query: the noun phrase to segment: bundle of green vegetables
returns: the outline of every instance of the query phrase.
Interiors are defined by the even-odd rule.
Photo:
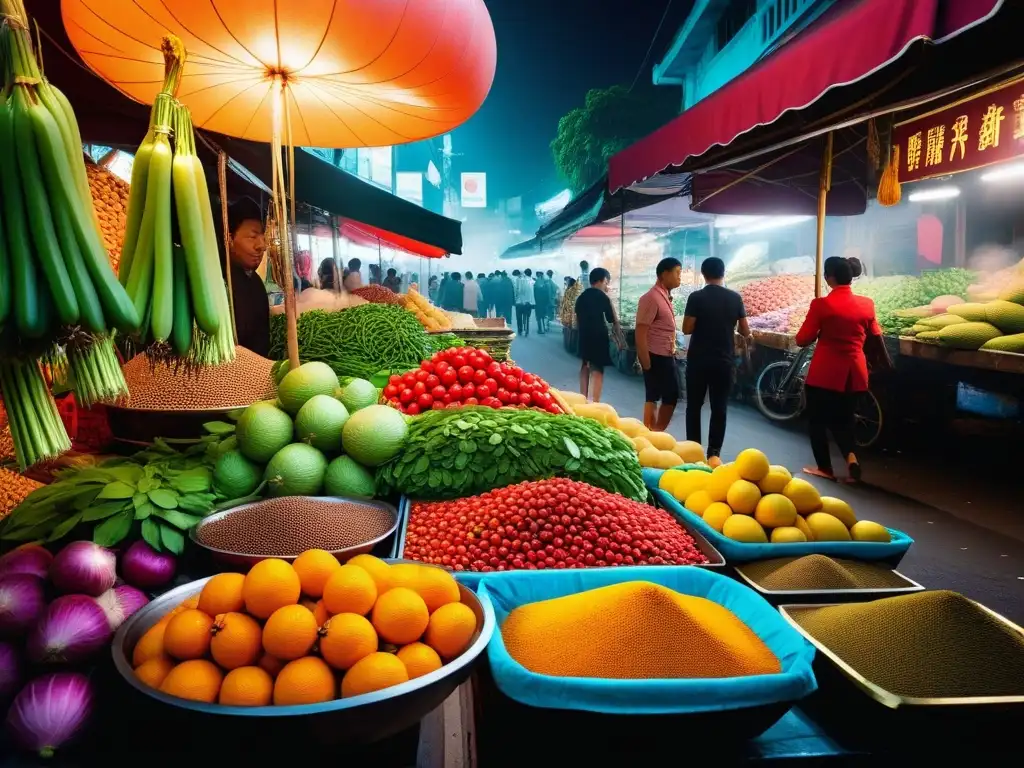
[[[180,40],[173,36],[164,37],[165,81],[153,104],[149,130],[135,155],[119,275],[142,321],[141,344],[155,358],[177,357],[195,365],[215,365],[234,360],[234,341],[229,305],[219,263],[212,208],[203,167],[195,151],[195,138],[189,111],[175,99],[186,54]],[[177,243],[172,223],[177,220]]]
[[[158,439],[153,447],[128,458],[110,459],[91,466],[69,468],[59,472],[54,482],[33,492],[0,523],[0,543],[15,544],[32,541],[53,542],[64,539],[87,538],[104,547],[115,546],[126,540],[143,539],[157,551],[182,552],[187,531],[214,508],[217,497],[213,491],[213,466],[220,455],[234,441],[212,433],[181,451]]]
[[[521,482],[559,476],[581,481],[635,500],[645,500],[647,495],[635,449],[622,435],[589,419],[553,414],[531,409],[495,409],[469,406],[454,410],[430,411],[410,420],[406,445],[398,459],[377,470],[378,493],[396,492],[415,499],[443,499],[469,496]]]
[[[71,380],[82,402],[114,401],[128,394],[108,335],[114,330],[134,333],[140,321],[133,305],[114,275],[102,241],[92,201],[76,117],[66,97],[42,76],[32,46],[28,17],[22,0],[0,0],[4,22],[0,30],[0,71],[5,86],[0,102],[0,310],[0,386],[9,418],[18,464],[21,469],[69,450],[70,443],[40,369],[40,360],[67,360]]]
[[[408,370],[416,367],[429,356],[427,334],[414,315],[400,306],[369,303],[335,312],[313,310],[302,313],[297,319],[300,360],[304,362],[317,361],[327,363],[338,375],[370,379],[381,370]],[[286,328],[284,315],[271,316],[271,339],[270,358],[285,357]]]

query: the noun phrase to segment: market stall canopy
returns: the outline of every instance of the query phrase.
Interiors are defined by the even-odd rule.
[[[675,197],[688,190],[689,174],[684,174],[673,178],[661,178],[639,184],[634,188],[620,191],[614,195],[609,193],[607,175],[601,179],[571,201],[554,217],[538,230],[537,237],[546,249],[584,228],[619,216],[623,213],[653,205],[661,201]]]
[[[403,251],[411,255],[429,258],[441,258],[448,253],[442,249],[404,237],[395,233],[356,221],[342,219],[338,231],[341,236],[361,246],[375,248],[382,246],[392,249]]]
[[[522,258],[534,257],[542,253],[545,249],[541,240],[536,236],[525,241],[516,244],[506,249],[499,257],[502,260],[508,260]],[[557,244],[547,246],[547,251],[552,251],[557,248]]]
[[[461,254],[461,223],[431,212],[360,179],[307,152],[296,152],[296,197],[304,203],[447,253]],[[47,77],[65,92],[72,101],[84,141],[135,150],[148,128],[149,108],[128,98],[88,70],[71,48],[60,17],[60,0],[36,0],[32,5],[33,20],[40,26],[41,51]],[[236,163],[267,188],[272,186],[269,154],[265,145],[199,131],[215,146],[222,148]],[[211,148],[199,141],[199,150],[208,173],[215,174],[216,160]],[[234,178],[236,183],[245,177],[245,173]],[[252,194],[247,187],[241,194]]]
[[[285,93],[285,111],[292,115],[294,145],[321,147],[368,147],[401,144],[440,135],[462,124],[478,110],[490,90],[496,67],[496,40],[484,0],[378,0],[363,2],[328,0],[286,4],[233,0],[195,0],[170,4],[162,0],[107,0],[99,7],[85,0],[62,0],[62,17],[71,43],[89,67],[133,100],[151,104],[162,84],[164,65],[160,39],[169,33],[179,37],[190,54],[177,97],[190,109],[195,127],[260,142],[271,142],[280,89]]]
[[[673,172],[707,169],[727,158],[713,151],[728,146],[731,159],[743,151],[765,150],[784,139],[806,135],[823,116],[832,117],[845,110],[847,117],[875,101],[924,92],[922,82],[933,82],[940,73],[928,70],[930,51],[983,24],[986,33],[1005,24],[990,23],[1006,3],[1002,0],[856,0],[838,4],[800,34],[750,69],[661,128],[612,157],[609,166],[609,190],[614,193],[671,168]],[[979,35],[971,36],[977,50],[953,63],[945,61],[941,77],[953,82],[985,71],[993,55]],[[802,150],[815,157],[814,147]],[[821,152],[815,154],[820,165]]]

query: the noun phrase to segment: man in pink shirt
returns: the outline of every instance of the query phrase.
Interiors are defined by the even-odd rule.
[[[676,329],[674,311],[670,292],[681,284],[681,262],[674,258],[664,258],[658,264],[656,270],[657,282],[639,301],[636,319],[635,337],[638,358],[643,372],[646,393],[643,422],[648,429],[659,431],[666,430],[673,415],[679,396],[679,389],[674,355]]]

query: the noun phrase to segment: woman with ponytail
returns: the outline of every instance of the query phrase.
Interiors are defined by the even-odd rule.
[[[881,331],[876,318],[874,305],[871,299],[852,293],[851,281],[862,273],[861,262],[855,258],[830,257],[824,261],[824,277],[831,290],[828,295],[812,301],[806,318],[796,337],[796,343],[802,347],[817,342],[805,384],[811,446],[817,467],[803,469],[808,474],[835,480],[828,437],[830,432],[846,464],[850,481],[858,481],[861,476],[861,468],[854,450],[854,414],[857,395],[867,390],[869,379],[865,342],[881,343]]]

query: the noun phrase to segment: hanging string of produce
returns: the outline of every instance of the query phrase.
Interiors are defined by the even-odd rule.
[[[189,111],[175,99],[187,55],[179,38],[167,35],[162,42],[166,77],[151,110],[150,127],[135,156],[119,275],[120,283],[124,285],[142,322],[141,345],[153,361],[174,358],[196,366],[216,365],[234,360],[234,345],[228,301],[220,272],[212,211],[204,170],[195,150],[195,136]]]
[[[76,118],[67,98],[43,77],[34,51],[22,0],[0,0],[3,91],[0,107],[0,177],[3,202],[0,214],[0,383],[19,466],[23,469],[45,459],[56,457],[71,447],[39,364],[66,369],[71,383],[81,403],[115,402],[128,394],[109,335],[113,330],[134,333],[139,322],[134,306],[112,272],[94,211]]]

